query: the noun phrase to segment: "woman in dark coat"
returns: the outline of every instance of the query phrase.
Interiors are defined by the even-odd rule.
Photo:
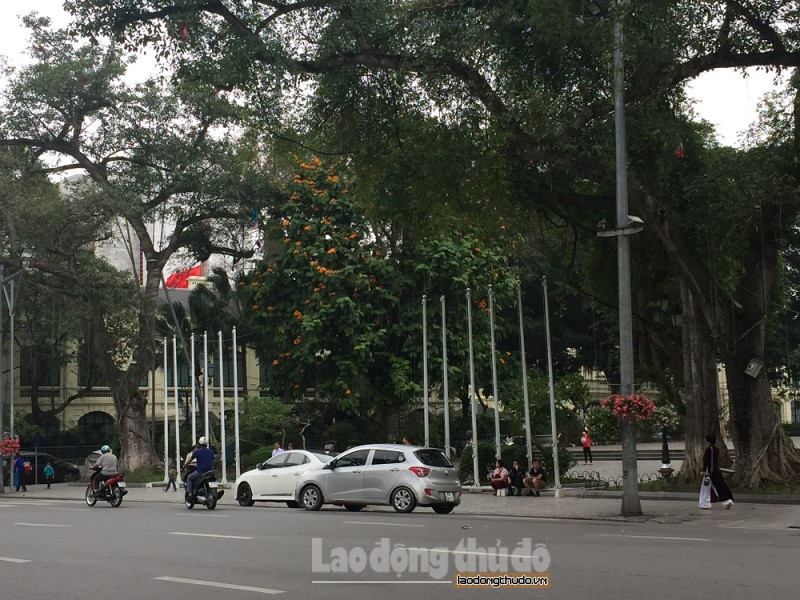
[[[730,509],[733,504],[733,496],[725,481],[722,473],[720,469],[719,460],[720,453],[716,445],[716,435],[710,434],[705,437],[708,444],[703,457],[703,471],[704,475],[710,475],[711,481],[710,500],[712,503],[717,502],[721,502],[726,509]]]

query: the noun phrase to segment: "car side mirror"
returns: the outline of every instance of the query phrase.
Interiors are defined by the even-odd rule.
[[[334,470],[336,466],[335,461],[333,461],[324,465],[323,469],[330,470]]]
[[[260,470],[264,470],[265,468],[265,463],[257,463],[256,466],[257,469]]]

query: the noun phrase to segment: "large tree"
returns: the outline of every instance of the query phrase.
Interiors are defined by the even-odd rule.
[[[134,240],[144,260],[131,251],[131,269],[121,273],[106,263],[95,263],[94,271],[53,272],[82,291],[89,315],[82,332],[91,360],[103,373],[111,388],[117,414],[123,461],[127,469],[147,465],[151,459],[146,416],[147,396],[139,391],[139,382],[154,364],[155,306],[167,260],[181,250],[205,260],[213,251],[247,257],[254,252],[241,232],[250,220],[252,211],[267,201],[269,188],[239,156],[234,137],[227,128],[234,126],[230,98],[201,90],[202,84],[176,87],[151,81],[132,87],[124,85],[125,61],[115,50],[88,43],[73,43],[64,31],[49,31],[47,19],[29,18],[34,64],[15,73],[7,72],[10,84],[0,107],[0,146],[27,151],[27,167],[42,174],[73,173],[84,176],[67,194],[93,194],[97,213],[106,227],[119,227],[125,240]],[[28,261],[31,268],[52,273],[46,260],[33,249]],[[22,249],[2,259],[7,264],[20,265]],[[159,240],[151,223],[166,223],[165,236]]]
[[[370,117],[388,113],[363,109],[394,104],[409,112],[437,112],[441,123],[475,132],[473,139],[514,167],[508,171],[528,182],[527,190],[540,209],[558,214],[579,207],[587,194],[609,207],[614,174],[610,148],[611,33],[599,22],[575,29],[575,2],[465,1],[384,2],[376,0],[241,4],[217,0],[198,4],[150,0],[133,5],[125,0],[71,0],[65,4],[79,18],[81,31],[113,35],[136,48],[153,42],[164,56],[175,56],[185,74],[201,74],[222,88],[236,87],[250,94],[253,106],[279,103],[287,77],[318,83],[320,92],[335,88],[350,99],[346,121],[351,135],[392,146],[403,142],[402,130]],[[725,286],[679,222],[680,206],[630,169],[630,206],[655,234],[686,293],[684,307],[696,311],[685,322],[686,334],[696,339],[687,368],[706,373],[712,349],[727,365],[738,473],[749,481],[784,478],[798,472],[771,407],[766,369],[751,377],[743,373],[752,358],[764,355],[764,310],[774,289],[779,241],[795,215],[796,200],[792,194],[763,199],[758,217],[748,220],[740,243],[751,250],[742,258],[741,275],[735,287]],[[625,22],[629,117],[633,122],[657,102],[668,102],[679,110],[681,85],[707,70],[753,66],[794,67],[800,64],[796,5],[773,0],[757,4],[738,0],[720,2],[687,0],[673,3],[612,3],[615,18]],[[643,131],[642,145],[663,146],[660,130]],[[328,108],[327,123],[338,108],[319,95],[320,107]],[[298,111],[290,111],[285,122],[297,123]],[[696,439],[690,439],[689,451],[697,453]],[[717,426],[710,422],[699,425],[706,431]]]

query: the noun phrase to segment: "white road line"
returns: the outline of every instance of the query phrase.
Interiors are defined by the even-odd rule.
[[[68,525],[57,524],[35,523],[18,522],[14,525],[28,526],[37,527],[47,527],[64,528],[68,528]]]
[[[679,537],[661,536],[633,535],[621,534],[588,533],[587,536],[610,537],[619,537],[628,538],[649,539],[664,540],[687,541],[697,541],[702,542],[711,541],[710,539],[702,538]]]
[[[487,550],[476,551],[460,550],[451,550],[447,548],[406,547],[398,546],[395,550],[404,550],[418,552],[442,553],[464,555],[489,556],[493,558],[497,557],[519,559],[527,559],[538,560],[537,557],[516,553],[507,554],[503,553],[498,553]]]
[[[265,594],[276,594],[285,593],[285,591],[251,586],[246,586],[216,582],[180,578],[165,576],[160,577],[156,577],[155,580],[179,583],[183,583],[211,587],[235,590],[248,591]]]
[[[32,560],[14,558],[6,557],[0,557],[0,561],[4,562],[17,563],[28,563]]]
[[[237,536],[229,535],[201,534],[203,533],[176,532],[169,532],[170,535],[189,536],[201,537],[218,538],[229,539],[248,540],[252,540],[252,537]]]
[[[426,525],[414,524],[392,523],[382,522],[349,521],[345,521],[341,523],[347,524],[366,525],[396,526],[399,527],[416,527],[421,528],[426,527]]]
[[[312,580],[312,584],[394,584],[453,584],[452,580],[409,580],[407,581],[401,580],[324,580]]]
[[[203,515],[202,517],[197,517],[202,519],[211,518],[229,518],[230,515],[212,514],[207,514],[199,513]],[[193,516],[199,514],[196,512],[183,511],[185,512],[172,513],[177,516]]]

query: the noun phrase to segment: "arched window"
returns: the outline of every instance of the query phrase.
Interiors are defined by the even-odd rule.
[[[87,430],[88,436],[93,442],[100,443],[107,443],[112,437],[114,433],[114,420],[109,414],[99,411],[94,411],[86,414],[81,417],[78,422],[78,426]]]

